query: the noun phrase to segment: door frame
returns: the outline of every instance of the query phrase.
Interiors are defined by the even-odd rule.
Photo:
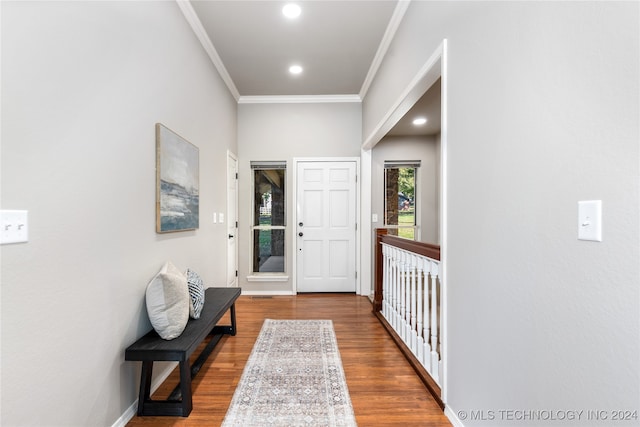
[[[236,155],[229,150],[227,150],[225,181],[226,183],[226,197],[227,201],[226,206],[226,213],[227,221],[224,225],[225,229],[224,234],[228,236],[229,227],[232,221],[238,221],[239,214],[238,209],[239,188],[238,187],[238,159]],[[226,269],[225,280],[228,286],[228,274],[229,260],[233,257],[235,266],[236,274],[235,280],[233,282],[235,287],[239,287],[238,272],[238,248],[239,244],[238,237],[238,226],[234,226],[235,232],[235,244],[233,253],[230,253],[228,241],[227,239],[226,262]],[[229,168],[232,160],[235,161],[235,172],[236,176],[235,195],[235,212],[236,218],[232,219],[230,214],[231,210],[229,204],[230,195],[228,178],[229,180]]]
[[[293,252],[291,269],[292,279],[292,291],[294,295],[297,294],[297,265],[299,253],[298,248],[298,240],[295,226],[298,222],[298,215],[299,217],[297,196],[298,180],[297,171],[299,162],[355,162],[356,174],[355,198],[356,210],[355,214],[356,222],[355,255],[356,285],[355,287],[357,295],[363,295],[362,290],[361,283],[360,237],[361,233],[360,216],[360,188],[361,184],[360,173],[360,157],[317,157],[305,158],[293,158],[292,173],[293,173],[292,186],[292,215],[291,222],[287,221],[287,228],[291,230],[290,235],[292,252]]]

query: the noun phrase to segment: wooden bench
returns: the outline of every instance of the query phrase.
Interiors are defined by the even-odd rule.
[[[142,361],[142,365],[138,407],[137,415],[163,415],[188,417],[192,409],[192,397],[191,382],[216,345],[224,334],[235,335],[236,331],[235,300],[241,295],[241,288],[207,288],[205,292],[205,303],[199,319],[190,319],[181,335],[173,340],[164,340],[153,330],[142,337],[125,350],[125,361]],[[154,361],[179,361],[180,382],[166,400],[162,401],[150,399],[150,391],[153,365]],[[191,366],[189,360],[191,355],[207,336],[211,336],[210,340]],[[218,326],[217,323],[229,309],[230,311],[231,325]]]

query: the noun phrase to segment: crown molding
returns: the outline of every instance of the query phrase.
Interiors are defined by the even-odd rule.
[[[374,58],[359,93],[360,98],[364,99],[374,78],[386,54],[404,16],[409,6],[411,0],[400,0],[397,4]]]
[[[302,103],[360,103],[361,99],[359,95],[284,95],[280,96],[243,96],[239,97],[238,102],[240,104],[279,104]]]
[[[199,40],[223,80],[234,98],[238,102],[240,95],[233,81],[217,52],[189,0],[176,0],[177,4]]]

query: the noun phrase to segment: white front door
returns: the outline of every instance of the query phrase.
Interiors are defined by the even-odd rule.
[[[227,287],[236,287],[238,284],[237,278],[238,262],[237,239],[238,221],[237,208],[238,198],[237,161],[236,157],[230,152],[228,152],[227,161],[227,239],[228,244],[227,249]]]
[[[356,292],[356,161],[320,161],[316,162],[300,161],[297,167],[297,192],[296,196],[297,222],[294,229],[297,236],[296,261],[296,283],[298,292]]]

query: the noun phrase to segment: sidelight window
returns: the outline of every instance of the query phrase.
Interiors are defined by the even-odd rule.
[[[416,204],[416,179],[420,161],[385,161],[384,166],[384,178],[385,184],[384,209],[385,215],[384,217],[385,227],[389,229],[388,234],[415,240],[417,227]]]
[[[285,257],[285,209],[286,205],[285,194],[286,162],[250,162],[253,176],[253,221],[252,225],[253,243],[253,273],[285,273],[284,261]]]

